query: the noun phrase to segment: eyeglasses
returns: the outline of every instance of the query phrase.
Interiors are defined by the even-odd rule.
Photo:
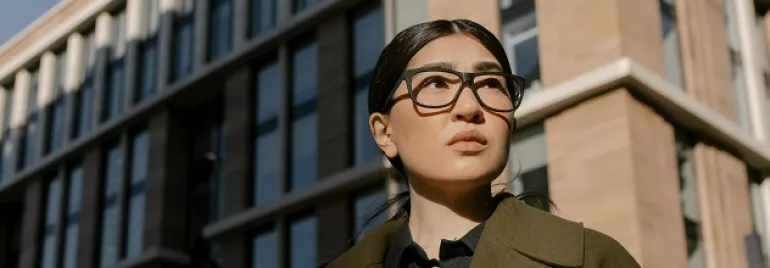
[[[524,78],[509,73],[499,72],[488,72],[470,73],[460,72],[440,67],[425,67],[407,70],[403,73],[402,80],[406,82],[409,96],[417,105],[427,108],[442,108],[451,105],[457,101],[464,85],[468,84],[478,102],[485,108],[497,112],[512,112],[519,106],[525,82]],[[393,96],[398,87],[400,82],[391,92],[384,106],[390,108]]]

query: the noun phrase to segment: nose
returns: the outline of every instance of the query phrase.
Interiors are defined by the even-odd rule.
[[[483,120],[483,108],[469,87],[465,86],[459,90],[461,90],[460,95],[457,100],[452,110],[452,121],[464,121],[470,123],[481,123]]]

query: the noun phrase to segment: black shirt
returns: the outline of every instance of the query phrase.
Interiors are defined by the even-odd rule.
[[[407,222],[404,223],[391,241],[385,256],[385,263],[384,268],[427,268],[431,267],[452,268],[466,268],[470,266],[470,261],[472,257],[483,230],[484,223],[479,224],[458,240],[450,240],[442,239],[439,251],[439,259],[429,259],[423,248],[413,241]]]

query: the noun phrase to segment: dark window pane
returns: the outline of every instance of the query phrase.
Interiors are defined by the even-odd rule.
[[[318,57],[317,44],[313,42],[301,47],[293,52],[291,66],[292,73],[291,77],[292,81],[291,87],[292,97],[291,127],[292,131],[291,138],[291,169],[289,187],[290,191],[304,188],[311,185],[316,181],[317,173],[317,118],[316,105],[318,74]]]
[[[211,0],[210,22],[209,35],[209,60],[216,60],[230,51],[232,44],[232,27],[233,23],[232,8],[232,0]]]
[[[173,39],[174,46],[171,77],[170,76],[170,81],[174,81],[186,75],[192,71],[193,59],[193,48],[194,42],[193,37],[194,15],[194,0],[181,0],[180,7],[175,16]]]
[[[102,226],[101,234],[100,257],[100,268],[112,267],[116,264],[118,256],[117,239],[118,234],[117,217],[117,201],[118,193],[122,181],[123,163],[123,150],[117,145],[109,148],[106,153],[104,177],[105,182],[104,191],[104,196],[102,202],[103,209],[101,222]]]
[[[211,127],[211,151],[214,155],[212,166],[211,188],[211,216],[210,220],[213,221],[220,219],[223,210],[222,206],[225,193],[223,193],[223,183],[221,167],[223,162],[222,127],[222,123],[217,123]]]
[[[380,151],[374,142],[370,133],[368,120],[369,116],[368,109],[368,87],[371,77],[371,73],[378,58],[381,50],[384,45],[384,14],[379,1],[357,14],[353,26],[353,68],[355,80],[354,87],[355,146],[355,163],[359,164],[375,160],[381,155]]]
[[[320,0],[294,0],[294,2],[293,9],[295,13],[301,11],[318,3],[322,1]]]
[[[258,235],[254,238],[252,246],[252,268],[278,268],[277,235],[273,230],[268,232],[265,232]]]
[[[368,233],[372,230],[381,225],[387,220],[387,213],[380,214],[365,226],[367,220],[377,208],[384,204],[387,199],[387,195],[384,187],[373,187],[355,195],[354,206],[355,208],[354,213],[355,223],[356,241],[360,241]]]
[[[256,140],[254,144],[255,160],[254,166],[255,168],[254,174],[255,178],[253,193],[255,194],[254,201],[254,205],[261,205],[273,201],[276,197],[279,190],[277,184],[279,164],[280,147],[279,144],[280,141],[278,129],[278,116],[281,99],[281,93],[283,89],[281,81],[281,73],[280,66],[276,61],[263,66],[258,69],[255,82],[256,88],[256,105]]]
[[[520,75],[527,79],[527,81],[540,81],[539,49],[538,44],[538,36],[536,35],[514,46],[514,50],[515,58],[516,59],[515,66],[516,74]]]
[[[148,167],[148,156],[149,158],[148,146],[149,138],[147,132],[140,132],[132,138],[131,152],[130,173],[131,178],[130,183],[129,196],[128,221],[126,235],[126,239],[125,258],[131,258],[139,256],[142,252],[145,206],[145,183]]]
[[[107,87],[105,89],[103,102],[104,108],[103,110],[102,121],[106,121],[113,118],[118,115],[119,115],[122,110],[125,85],[124,63],[122,58],[114,61],[108,67]]]
[[[317,233],[316,220],[315,216],[308,216],[291,222],[289,230],[289,267],[294,268],[307,268],[316,267],[316,257]]]
[[[77,138],[86,133],[90,132],[92,122],[93,106],[93,100],[92,96],[94,75],[94,70],[96,54],[96,49],[94,33],[91,32],[84,35],[83,65],[83,73],[81,79],[81,83],[79,86],[79,90],[75,93],[74,108],[72,120],[73,124],[71,128],[71,138]]]
[[[65,237],[63,252],[63,260],[64,268],[77,268],[77,262],[78,232],[79,232],[78,221],[82,198],[83,176],[82,169],[78,166],[70,169],[68,177],[68,182],[69,186],[68,193],[67,211]]]
[[[249,33],[251,37],[256,36],[266,30],[274,27],[276,22],[277,7],[276,0],[250,0],[250,29]]]
[[[54,268],[56,265],[56,249],[58,242],[58,237],[57,233],[59,226],[59,220],[62,198],[62,187],[60,178],[53,177],[47,184],[46,193],[46,210],[43,231],[43,241],[40,264],[42,268]]]

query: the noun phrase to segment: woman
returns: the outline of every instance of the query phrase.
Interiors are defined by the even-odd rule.
[[[466,20],[439,20],[413,26],[399,33],[383,51],[373,73],[369,96],[370,129],[376,143],[393,165],[408,180],[410,201],[395,218],[371,232],[349,251],[331,263],[329,267],[382,267],[386,268],[409,267],[638,267],[637,263],[619,243],[605,235],[531,207],[508,194],[492,195],[492,182],[504,169],[509,153],[511,136],[516,126],[514,113],[522,98],[523,78],[512,75],[504,50],[495,36],[479,24]]]

